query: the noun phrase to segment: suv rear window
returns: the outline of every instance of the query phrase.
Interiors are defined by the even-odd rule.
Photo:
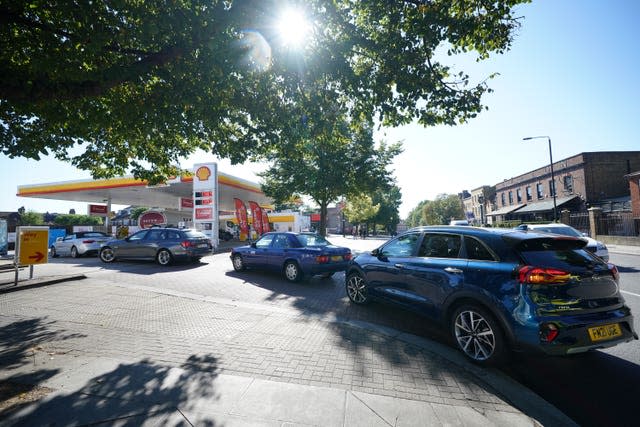
[[[516,248],[526,264],[533,265],[551,267],[566,270],[571,270],[577,268],[590,268],[597,264],[603,265],[606,269],[606,263],[593,256],[584,249],[584,241],[571,239],[529,239],[520,242]]]

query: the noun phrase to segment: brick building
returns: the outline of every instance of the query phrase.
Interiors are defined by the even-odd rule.
[[[634,220],[636,233],[640,232],[640,170],[626,175],[628,181],[631,199],[631,205],[632,215]]]
[[[557,211],[567,209],[573,212],[583,211],[590,207],[609,205],[615,200],[629,197],[629,183],[626,177],[633,171],[640,170],[640,151],[625,151],[623,152],[584,152],[553,163],[555,183],[551,180],[551,169],[548,165],[509,179],[495,185],[495,209],[487,214],[493,221],[515,219],[526,220],[553,220],[553,193],[555,187]]]

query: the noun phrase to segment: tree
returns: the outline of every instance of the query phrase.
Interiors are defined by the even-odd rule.
[[[361,224],[366,223],[374,218],[379,211],[381,205],[377,204],[374,205],[371,196],[364,194],[351,196],[347,201],[346,205],[343,211],[345,216],[350,223],[355,224]]]
[[[147,207],[136,207],[132,209],[131,208],[130,218],[133,220],[137,221],[141,214],[145,212],[150,209]]]
[[[390,234],[394,232],[400,220],[399,215],[399,208],[402,202],[402,197],[400,188],[397,185],[393,184],[386,188],[377,190],[373,195],[372,199],[372,203],[380,206],[378,211],[372,221],[374,224],[374,230],[377,223],[383,225],[386,232]]]
[[[262,189],[266,194],[274,199],[276,203],[289,199],[292,195],[307,195],[320,207],[320,220],[319,233],[326,234],[327,206],[343,196],[364,191],[373,191],[377,188],[386,185],[391,178],[387,169],[395,156],[401,152],[399,144],[392,144],[388,146],[384,143],[376,144],[373,139],[373,131],[370,124],[361,122],[349,122],[346,117],[334,110],[333,121],[329,118],[309,122],[304,133],[273,150],[270,155],[273,164],[260,175],[263,179]]]
[[[21,213],[20,225],[40,225],[44,224],[43,215],[34,211],[29,211]]]
[[[73,214],[61,214],[56,216],[55,220],[55,224],[61,226],[70,227],[76,225],[102,225],[103,222],[101,217],[87,215]]]
[[[480,60],[509,49],[514,31],[520,26],[514,7],[529,0],[462,1],[312,0],[304,2],[312,36],[298,52],[279,42],[275,19],[283,3],[275,0],[197,0],[174,2],[107,1],[75,2],[28,0],[0,3],[0,149],[5,156],[37,159],[50,154],[90,172],[96,179],[130,172],[155,184],[176,173],[179,160],[201,149],[237,163],[259,158],[290,136],[282,130],[293,116],[304,122],[305,115],[295,108],[306,92],[295,89],[322,76],[329,96],[343,103],[350,117],[363,116],[391,126],[417,121],[423,125],[454,124],[474,118],[483,108],[481,97],[490,90],[486,79],[477,84],[447,64],[449,56],[474,51]]]
[[[457,195],[441,194],[436,197],[436,199],[424,205],[422,212],[422,223],[428,225],[435,225],[448,224],[452,218],[460,218],[464,217],[464,211],[460,200]]]
[[[418,204],[415,208],[411,210],[407,217],[406,222],[409,227],[414,227],[422,225],[426,225],[422,220],[422,214],[425,207],[428,203],[432,202],[428,200],[424,200]]]

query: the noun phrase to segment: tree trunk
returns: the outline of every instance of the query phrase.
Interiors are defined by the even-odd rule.
[[[320,226],[318,232],[321,235],[326,237],[327,233],[326,234],[327,216],[327,209],[328,203],[324,202],[325,203],[320,203]]]

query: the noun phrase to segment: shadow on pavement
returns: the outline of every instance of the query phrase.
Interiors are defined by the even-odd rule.
[[[146,422],[154,425],[175,424],[190,425],[182,411],[191,411],[190,401],[194,403],[194,397],[210,401],[217,399],[213,382],[218,373],[210,370],[206,372],[195,370],[170,368],[145,360],[138,363],[128,364],[121,364],[111,371],[94,377],[78,390],[70,393],[59,392],[42,401],[22,409],[14,418],[16,426],[26,426],[41,425],[44,420],[50,425],[92,425],[96,424],[137,426]],[[214,426],[215,422],[211,420],[201,420],[197,425]],[[198,362],[193,356],[184,366],[189,367]],[[215,365],[215,358],[209,355],[207,365]]]
[[[78,334],[67,334],[64,330],[60,331],[51,331],[50,329],[56,322],[47,321],[46,318],[35,318],[33,319],[19,321],[12,323],[0,329],[0,342],[4,348],[0,353],[0,365],[5,369],[15,368],[32,363],[36,353],[40,350],[39,346],[49,341],[57,341],[83,337],[86,335]]]

